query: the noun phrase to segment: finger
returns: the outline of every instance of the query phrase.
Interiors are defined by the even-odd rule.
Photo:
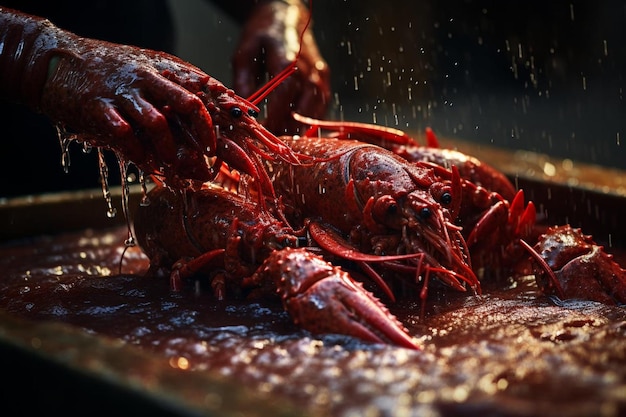
[[[322,59],[315,60],[313,65],[315,69],[315,73],[318,77],[316,84],[321,90],[324,97],[329,100],[331,95],[331,91],[330,70],[328,64]]]
[[[303,126],[292,118],[292,113],[295,111],[313,117],[318,117],[327,104],[325,100],[318,100],[316,93],[318,89],[315,82],[311,82],[311,80],[320,81],[320,77],[307,60],[299,61],[297,71],[292,76],[284,81],[277,89],[270,98],[268,106],[268,119],[265,126],[276,134],[300,134],[299,129]]]
[[[171,95],[173,100],[169,104],[170,108],[174,113],[179,115],[179,122],[186,123],[190,135],[184,135],[188,140],[188,144],[195,148],[198,152],[212,156],[215,154],[217,146],[215,133],[212,118],[206,106],[199,97],[181,88],[177,90],[179,99],[175,99],[176,94]]]
[[[181,147],[178,152],[178,157],[173,166],[173,175],[185,179],[193,179],[201,181],[208,181],[213,178],[213,174],[203,154],[188,148]]]
[[[176,158],[176,149],[167,120],[163,114],[159,111],[149,102],[142,97],[139,89],[132,89],[129,93],[122,95],[123,100],[120,102],[120,106],[123,111],[134,123],[135,127],[144,133],[144,137],[148,138],[148,143],[144,143],[146,152],[153,151],[157,164],[171,164]]]
[[[188,140],[188,145],[203,153],[214,152],[216,148],[215,137],[213,130],[212,119],[205,105],[199,97],[188,90],[157,75],[149,84],[150,88],[149,94],[154,97],[155,101],[164,101],[173,114],[179,115],[180,121],[188,121],[191,135],[184,135]]]
[[[141,164],[145,161],[146,157],[138,139],[135,135],[131,125],[122,117],[114,106],[107,102],[101,100],[97,100],[92,104],[95,108],[93,112],[89,111],[93,116],[93,124],[98,127],[99,131],[97,136],[107,136],[106,146],[118,151],[128,159],[137,165]]]
[[[300,96],[294,110],[299,113],[315,118],[323,118],[329,105],[329,96],[325,95],[317,85],[312,84],[307,88],[303,88]]]
[[[294,109],[295,111],[313,118],[323,118],[329,106],[331,97],[330,80],[330,75],[327,64],[322,59],[318,59],[311,65],[311,71],[304,82],[304,86],[300,89],[300,93],[298,97],[298,101]]]

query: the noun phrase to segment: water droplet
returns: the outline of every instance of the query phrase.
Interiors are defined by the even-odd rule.
[[[61,148],[61,164],[64,172],[68,174],[69,170],[70,162],[69,147],[71,143],[76,137],[70,134],[66,131],[62,125],[58,124],[55,127]]]
[[[107,207],[107,212],[106,214],[108,218],[114,218],[116,215],[116,210],[113,206],[112,201],[108,180],[108,167],[106,163],[102,149],[98,147],[97,149],[98,153],[98,160],[100,176],[102,190],[103,194]]]
[[[150,204],[150,200],[148,196],[148,193],[146,179],[144,173],[140,169],[140,181],[142,193],[142,197],[140,203],[141,206],[149,206]]]
[[[135,246],[135,239],[131,222],[129,207],[129,184],[127,180],[128,176],[128,170],[131,163],[123,159],[120,154],[116,153],[116,157],[120,168],[120,172],[122,180],[121,188],[122,190],[122,207],[124,215],[127,225],[128,234],[128,238],[125,243],[127,247]],[[120,263],[120,271],[121,269],[121,261]]]
[[[82,144],[82,150],[84,154],[89,154],[91,151],[93,147],[88,141],[84,141]]]

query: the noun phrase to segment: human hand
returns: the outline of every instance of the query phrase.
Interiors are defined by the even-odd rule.
[[[49,20],[8,9],[0,9],[0,37],[4,40],[0,63],[3,75],[0,79],[0,97],[24,103],[34,110],[45,114],[73,139],[114,151],[122,163],[132,162],[145,173],[160,175],[169,186],[186,186],[190,180],[209,181],[218,175],[223,161],[230,167],[259,180],[264,191],[273,192],[269,178],[259,174],[264,169],[260,156],[272,155],[289,163],[300,163],[298,155],[255,120],[260,109],[196,67],[174,56],[156,51],[80,37],[56,27]]]
[[[330,72],[327,64],[320,54],[311,29],[307,25],[309,11],[300,0],[286,2],[282,1],[272,1],[260,3],[254,10],[244,26],[236,52],[233,58],[234,88],[238,95],[248,97],[264,84],[266,71],[271,76],[277,75],[297,58],[296,64],[297,70],[288,78],[269,96],[267,108],[267,118],[263,123],[267,129],[276,134],[296,134],[303,125],[293,119],[291,115],[294,111],[310,117],[323,118],[330,102]]]
[[[123,161],[131,161],[146,173],[160,172],[172,181],[186,179],[209,180],[212,175],[204,155],[216,154],[216,139],[212,118],[199,93],[212,79],[199,69],[169,54],[95,40],[66,35],[53,51],[49,66],[49,76],[45,83],[39,106],[41,111],[70,131],[76,133],[79,140],[87,141],[92,145],[112,149]]]

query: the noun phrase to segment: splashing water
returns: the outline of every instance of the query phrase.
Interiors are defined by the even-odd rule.
[[[119,273],[122,274],[123,259],[128,249],[137,246],[137,244],[132,225],[129,207],[129,197],[130,195],[129,184],[132,180],[128,173],[131,162],[124,159],[117,151],[115,154],[120,171],[121,183],[121,201],[122,209],[126,223],[127,231],[127,238],[124,242],[124,249],[120,255],[119,268]],[[143,192],[142,205],[147,199],[147,189],[143,172],[139,169],[139,175]]]
[[[85,142],[82,143],[82,151],[84,154],[88,154],[92,152],[93,147],[90,143],[85,141]]]

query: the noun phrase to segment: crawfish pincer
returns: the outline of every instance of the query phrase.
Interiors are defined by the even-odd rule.
[[[376,343],[389,343],[412,349],[419,349],[419,345],[409,334],[407,329],[393,316],[380,300],[365,289],[361,283],[352,279],[348,273],[326,261],[321,257],[303,248],[286,248],[270,254],[252,280],[273,280],[280,295],[285,309],[291,316],[295,324],[315,334],[335,333],[353,336],[365,341]]]
[[[590,235],[583,234],[580,228],[574,228],[568,225],[550,227],[541,235],[534,247],[554,273],[556,280],[544,269],[535,263],[534,272],[538,284],[544,293],[567,299],[580,299],[596,301],[611,305],[626,305],[626,271],[614,260],[614,256],[605,252],[603,246],[597,244]]]

